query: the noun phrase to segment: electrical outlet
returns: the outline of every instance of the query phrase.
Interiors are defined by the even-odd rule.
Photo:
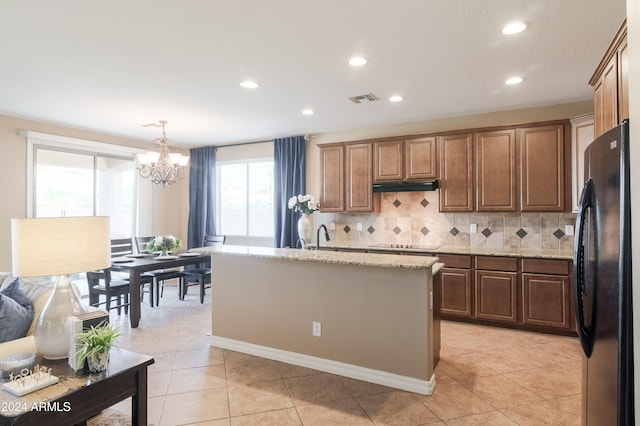
[[[357,225],[357,231],[362,231],[363,227],[361,222],[358,222]]]
[[[329,226],[330,231],[331,230],[335,230],[336,226],[335,222],[331,222]]]
[[[321,335],[321,322],[315,322],[315,320],[312,324],[312,335],[318,337],[322,336]]]
[[[471,224],[470,225],[470,233],[477,233],[477,224],[473,223]]]
[[[565,225],[565,234],[568,236],[573,236],[574,234],[574,226],[572,225]]]

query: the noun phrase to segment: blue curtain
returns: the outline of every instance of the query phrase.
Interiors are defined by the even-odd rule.
[[[306,193],[306,148],[304,136],[294,136],[296,137],[280,138],[274,140],[274,215],[275,224],[274,231],[274,247],[291,247],[295,248],[298,237],[297,232],[297,221],[299,214],[288,208],[288,199],[295,195]]]
[[[188,229],[188,248],[201,247],[203,243],[203,239],[204,235],[216,235],[215,224],[215,147],[204,147],[202,148],[195,148],[190,150],[189,185],[189,206]]]

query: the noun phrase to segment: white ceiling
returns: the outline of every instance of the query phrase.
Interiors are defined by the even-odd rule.
[[[191,147],[357,128],[478,113],[590,100],[593,92],[587,82],[625,16],[625,0],[134,0],[88,1],[84,0],[2,0],[0,7],[0,114],[26,118],[147,141],[159,136],[159,129],[140,126],[145,123],[168,120],[167,135],[178,145]],[[507,37],[500,33],[501,27],[512,20],[524,20],[531,26],[523,34]],[[371,92],[381,101],[356,105],[347,98]],[[346,61],[356,53],[369,59],[367,66],[352,69]],[[247,78],[260,82],[260,88],[250,91],[238,85]],[[519,86],[504,86],[504,80],[514,75],[526,77]],[[402,94],[406,100],[397,104],[386,101],[391,94]],[[302,116],[303,107],[317,111],[314,116]]]

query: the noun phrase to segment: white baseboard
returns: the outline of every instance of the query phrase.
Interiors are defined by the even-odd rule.
[[[211,346],[217,347],[253,355],[286,363],[322,371],[347,377],[425,395],[432,395],[436,384],[435,374],[428,381],[359,366],[297,353],[217,336],[211,336]]]

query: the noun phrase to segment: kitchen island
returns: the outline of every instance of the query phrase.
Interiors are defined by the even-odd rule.
[[[434,364],[434,336],[439,337],[439,330],[434,332],[432,268],[438,261],[436,257],[369,254],[224,245],[197,249],[211,252],[213,275],[212,298],[212,345],[405,390],[430,395],[435,387]]]

